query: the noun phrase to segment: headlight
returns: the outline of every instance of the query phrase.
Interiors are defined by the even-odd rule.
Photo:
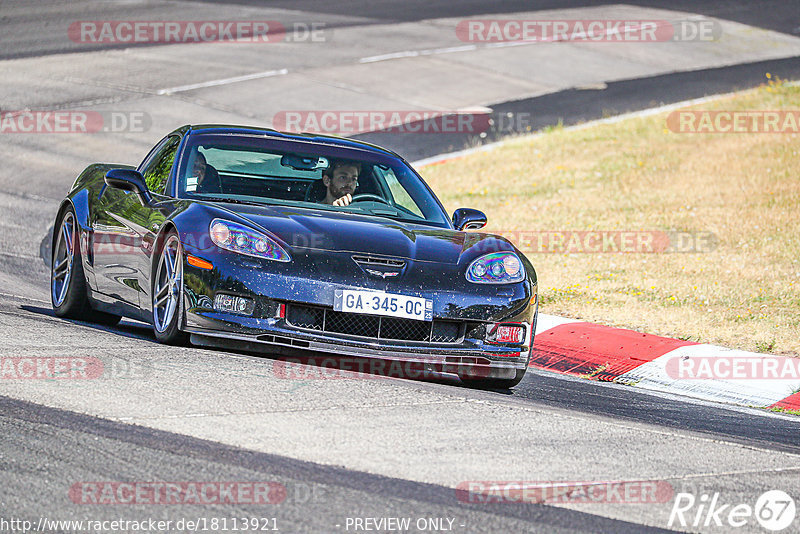
[[[496,284],[503,284],[519,282],[523,280],[525,276],[524,269],[520,260],[516,254],[509,252],[499,252],[485,255],[477,259],[471,263],[466,272],[466,279],[473,283]]]
[[[215,219],[210,223],[209,232],[212,241],[219,247],[233,252],[274,261],[286,262],[291,261],[291,257],[279,244],[269,237],[246,226],[230,221]]]

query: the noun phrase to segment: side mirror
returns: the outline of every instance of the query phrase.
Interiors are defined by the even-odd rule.
[[[149,204],[152,199],[143,176],[138,171],[131,169],[112,169],[105,174],[105,182],[107,185],[121,190],[133,192],[139,197],[140,202],[144,205]]]
[[[460,208],[454,211],[452,219],[453,224],[456,230],[479,229],[487,225],[487,216],[481,211],[469,208]]]

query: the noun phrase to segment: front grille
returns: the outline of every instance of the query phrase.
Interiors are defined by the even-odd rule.
[[[398,318],[382,318],[380,336],[386,339],[413,340],[414,341],[430,341],[431,329],[432,325],[428,322]],[[450,340],[445,342],[451,342]]]
[[[374,266],[387,267],[401,269],[405,266],[406,262],[404,260],[358,255],[353,255],[352,258],[356,263],[362,266]]]
[[[299,328],[381,340],[416,341],[453,344],[462,341],[466,323],[452,321],[434,320],[429,322],[410,319],[361,315],[336,311],[326,308],[292,304],[287,304],[286,320],[289,325]]]
[[[291,317],[291,323],[296,327],[318,330],[322,331],[324,322],[324,310],[321,308],[302,306],[290,306],[289,313],[287,313],[287,320]]]
[[[380,324],[380,318],[372,316],[361,316],[354,314],[324,310],[325,318],[324,331],[366,337],[377,337]]]
[[[434,321],[432,328],[432,332],[431,341],[436,342],[448,343],[453,339],[457,339],[461,337],[461,331],[462,325],[456,322],[438,321]]]

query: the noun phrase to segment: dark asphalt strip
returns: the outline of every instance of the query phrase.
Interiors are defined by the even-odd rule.
[[[770,73],[774,79],[800,80],[800,56],[785,59],[764,61],[732,66],[669,74],[608,83],[604,89],[571,89],[531,98],[497,103],[488,106],[495,124],[483,139],[473,133],[439,134],[373,132],[352,137],[376,144],[400,153],[410,162],[484,144],[526,132],[517,129],[517,125],[528,126],[534,131],[560,124],[569,126],[593,120],[708,96],[752,88],[767,82],[766,73]]]
[[[544,408],[565,410],[608,417],[615,420],[626,420],[675,429],[683,433],[690,432],[711,439],[727,441],[753,447],[800,454],[800,416],[765,416],[752,412],[757,409],[738,408],[716,403],[702,402],[683,397],[663,396],[633,387],[599,382],[535,371],[528,373],[521,383],[513,390],[513,395],[499,398],[533,407],[540,406]],[[486,392],[496,398],[504,393]]]
[[[467,0],[431,2],[427,0],[349,0],[333,2],[329,0],[272,0],[269,7],[346,16],[355,14],[383,23],[394,21],[401,22],[410,22],[436,18],[468,17],[473,18],[497,18],[497,15],[546,10],[558,10],[589,7],[612,6],[621,3],[616,0]],[[796,0],[626,0],[623,4],[680,12],[693,13],[735,21],[775,31],[791,34],[800,33],[800,3]],[[264,6],[264,0],[198,0],[203,3],[257,6]]]
[[[271,515],[280,517],[286,532],[299,528],[304,532],[332,531],[349,516],[423,516],[454,517],[466,527],[453,529],[460,532],[498,532],[510,528],[536,532],[667,532],[658,529],[540,504],[481,505],[460,503],[453,489],[296,460],[280,456],[250,451],[196,438],[108,420],[0,396],[0,432],[4,437],[0,446],[0,457],[10,459],[21,457],[17,449],[34,447],[40,460],[46,459],[47,469],[36,472],[12,462],[0,462],[0,472],[5,483],[0,490],[0,503],[16,502],[14,512],[19,515],[36,513],[65,518],[88,515],[94,517],[110,511],[113,516],[153,514],[153,505],[100,506],[78,505],[66,498],[69,487],[79,481],[101,481],[122,476],[124,481],[183,480],[241,480],[277,481],[287,488],[287,500],[273,508],[220,505],[205,507],[218,516],[226,513]],[[48,491],[50,495],[9,495],[21,482]],[[165,517],[202,513],[205,508],[197,505],[176,505]],[[323,497],[318,499],[292,499],[294,487],[310,488],[307,493]],[[83,444],[64,449],[66,443]]]
[[[512,390],[498,391],[470,389],[455,379],[432,380],[430,387],[438,389],[443,385],[450,387],[463,387],[464,396],[495,402],[502,402],[524,406],[577,412],[654,425],[697,434],[710,439],[717,439],[759,448],[800,454],[800,416],[785,415],[775,416],[765,415],[762,410],[732,407],[722,403],[712,403],[679,396],[667,396],[634,387],[583,379],[531,369],[521,383]],[[113,328],[78,321],[83,326],[138,339],[147,342],[155,342],[149,326],[136,322],[125,321]],[[19,308],[33,314],[55,320],[52,309],[23,303]],[[407,381],[408,384],[425,387],[425,382]],[[74,321],[58,319],[68,324]],[[269,354],[257,356],[270,358]]]
[[[268,3],[263,0],[198,0],[207,6],[203,16],[206,20],[216,7],[224,20],[230,19],[232,10],[247,21],[252,14],[234,8],[240,6],[271,9],[287,9],[280,22],[326,23],[325,27],[335,33],[337,29],[395,22],[406,23],[438,18],[478,18],[545,10],[613,6],[620,2],[613,0],[468,0],[456,2],[431,2],[427,0],[354,0],[331,2],[327,0],[272,0]],[[0,27],[7,25],[0,34],[0,60],[44,56],[57,54],[171,45],[162,43],[78,43],[68,38],[68,25],[77,21],[151,20],[191,20],[180,14],[183,5],[177,1],[160,5],[82,1],[60,2],[39,2],[40,11],[22,15],[17,13],[0,18]],[[734,21],[764,29],[795,35],[800,34],[800,0],[669,0],[629,0],[625,4],[697,14]],[[332,17],[355,17],[349,21]]]
[[[763,410],[734,407],[725,404],[700,401],[686,397],[659,394],[634,387],[583,379],[531,369],[521,383],[511,390],[497,391],[473,389],[463,385],[457,378],[425,381],[404,381],[409,385],[440,390],[441,386],[460,388],[465,397],[520,406],[598,415],[613,420],[624,420],[677,430],[682,433],[690,433],[710,439],[721,440],[764,449],[800,454],[800,416],[766,414]],[[149,326],[136,322],[124,321],[116,327],[107,327],[78,321],[81,326],[139,339],[145,342],[155,342]],[[56,320],[51,309],[24,303],[19,309],[52,320]],[[254,354],[259,357],[271,358],[270,354]],[[58,318],[66,324],[74,322]]]

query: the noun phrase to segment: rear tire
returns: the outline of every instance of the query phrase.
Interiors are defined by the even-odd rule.
[[[51,256],[51,302],[56,316],[78,320],[94,322],[110,326],[116,325],[122,317],[92,309],[89,301],[78,236],[78,227],[76,217],[73,209],[69,206],[58,220],[54,231],[58,232],[55,236]]]
[[[185,345],[188,341],[188,334],[180,330],[183,323],[183,253],[181,244],[177,234],[172,231],[165,235],[157,254],[158,259],[151,277],[152,283],[151,297],[153,316],[153,325],[155,336],[159,342],[171,345]]]

